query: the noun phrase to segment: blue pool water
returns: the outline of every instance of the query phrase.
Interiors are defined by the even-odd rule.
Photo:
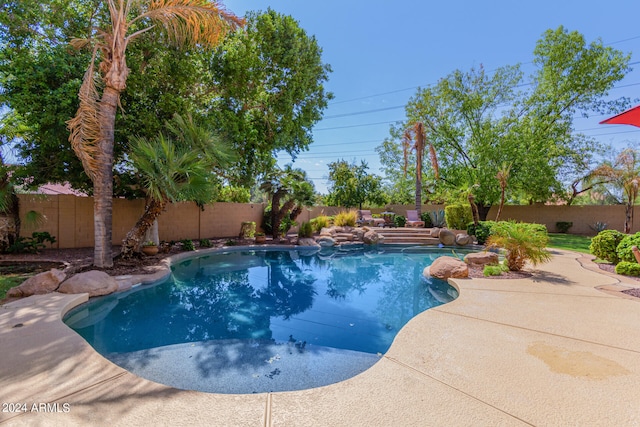
[[[245,249],[216,252],[182,261],[174,265],[171,278],[162,283],[137,287],[127,292],[94,299],[69,312],[63,320],[107,358],[143,377],[179,388],[228,393],[244,393],[303,389],[333,383],[350,377],[372,366],[389,347],[400,328],[413,317],[427,309],[454,300],[458,293],[444,281],[422,277],[422,271],[438,256],[452,253],[451,249],[399,248],[386,247],[351,250],[263,250]]]

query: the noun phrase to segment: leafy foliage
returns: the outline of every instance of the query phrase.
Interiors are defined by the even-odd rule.
[[[313,233],[313,227],[311,223],[312,222],[302,222],[299,227],[298,236],[304,238],[308,238],[312,237]]]
[[[541,228],[539,224],[519,223],[508,221],[501,221],[495,223],[491,228],[492,233],[487,242],[487,248],[493,248],[498,247],[506,250],[506,255],[505,262],[509,269],[513,271],[520,271],[524,266],[526,261],[530,261],[534,265],[551,260],[551,255],[545,248],[548,242],[548,237],[546,232],[546,228]]]
[[[429,212],[429,213],[433,227],[435,227],[442,228],[446,226],[445,216],[445,212],[442,208],[438,210]]]
[[[616,265],[615,269],[615,273],[630,276],[640,276],[640,265],[636,262],[621,261]]]
[[[603,230],[593,237],[589,246],[590,252],[598,258],[616,264],[619,262],[619,257],[617,253],[617,247],[625,236],[624,234],[616,230]]]
[[[471,210],[470,206],[466,205],[455,204],[453,205],[447,205],[445,208],[445,220],[447,227],[451,229],[455,229],[459,230],[466,229],[467,224],[472,220],[471,214]]]
[[[640,247],[640,232],[631,235],[625,235],[617,246],[616,249],[617,256],[620,261],[636,262],[636,260],[631,247],[635,246]]]
[[[506,265],[502,264],[492,265],[488,264],[490,265],[485,265],[483,269],[483,274],[485,277],[492,276],[499,276],[504,272],[510,271],[509,270],[509,269]]]
[[[344,160],[340,160],[328,164],[329,170],[329,175],[328,184],[329,194],[326,201],[329,205],[348,207],[357,207],[361,209],[364,203],[375,205],[382,205],[386,203],[387,199],[382,187],[382,182],[381,177],[367,173],[368,166],[364,159],[358,166],[354,163],[350,164]]]
[[[428,181],[437,183],[430,191],[430,198],[456,199],[460,191],[470,189],[478,206],[481,219],[485,219],[489,207],[499,201],[504,190],[506,199],[534,201],[546,200],[553,194],[563,194],[566,178],[584,174],[591,164],[598,145],[591,138],[573,133],[572,118],[578,113],[603,112],[621,107],[619,102],[606,103],[600,100],[628,70],[629,56],[597,41],[587,45],[582,35],[560,28],[545,32],[534,49],[534,64],[538,67],[531,79],[531,89],[522,91],[526,79],[518,66],[505,66],[489,74],[481,67],[467,72],[456,70],[432,86],[420,89],[406,106],[407,121],[392,128],[390,138],[378,149],[385,172],[401,169],[400,149],[403,129],[412,123],[423,122],[426,128],[427,139],[435,148],[438,158],[440,179],[436,180],[435,168],[425,171]],[[388,175],[395,185],[401,186],[397,175]]]
[[[324,85],[331,70],[321,59],[322,51],[314,37],[308,36],[293,18],[268,9],[265,13],[248,12],[246,28],[229,35],[209,60],[209,70],[217,95],[212,101],[208,113],[220,132],[233,142],[241,160],[230,172],[245,184],[251,182],[256,175],[268,172],[275,164],[273,153],[278,150],[285,151],[293,156],[306,149],[312,141],[312,126],[321,119],[323,111],[332,95],[325,91]]]
[[[480,221],[477,225],[472,222],[468,224],[466,229],[468,234],[475,236],[478,244],[480,245],[484,245],[491,234],[491,226],[496,223],[493,221]]]
[[[556,227],[560,233],[567,233],[569,229],[573,226],[573,222],[561,221],[557,222],[556,223]]]
[[[430,212],[422,212],[420,215],[421,220],[425,223],[425,228],[431,228],[434,226],[433,225],[431,217]]]
[[[310,222],[312,224],[314,232],[320,232],[322,228],[325,228],[329,226],[329,221],[330,223],[329,217],[324,215],[320,215],[312,219]]]
[[[406,219],[404,216],[400,215],[396,215],[393,217],[394,225],[397,227],[404,227],[406,224]]]
[[[33,232],[31,237],[25,237],[19,236],[13,244],[8,248],[8,252],[13,253],[36,253],[40,250],[46,248],[45,242],[52,244],[56,242],[55,236],[51,236],[49,232]]]

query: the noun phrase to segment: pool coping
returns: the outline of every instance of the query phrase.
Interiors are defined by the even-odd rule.
[[[0,425],[85,425],[89,424],[142,425],[153,423],[201,425],[418,425],[559,425],[627,425],[640,424],[638,381],[640,377],[640,303],[604,292],[619,286],[640,287],[590,268],[586,258],[573,252],[555,250],[552,262],[531,269],[532,278],[512,280],[458,279],[449,281],[460,291],[459,299],[419,314],[402,329],[388,352],[370,369],[344,382],[309,390],[248,395],[225,395],[176,390],[138,377],[110,363],[60,321],[65,311],[87,300],[87,294],[71,295],[54,294],[34,296],[0,306],[0,345],[3,355],[0,376],[8,386],[0,388],[1,403],[25,404],[26,411],[0,412]],[[195,253],[185,253],[172,260],[176,262]]]

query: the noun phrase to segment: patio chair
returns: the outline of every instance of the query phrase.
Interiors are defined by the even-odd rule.
[[[361,222],[364,224],[375,226],[382,226],[385,222],[386,221],[382,218],[374,218],[372,215],[370,210],[359,210],[358,213],[360,217]]]
[[[407,219],[405,225],[407,227],[423,227],[425,226],[425,222],[423,221],[418,217],[417,210],[408,210],[406,211],[407,215]]]

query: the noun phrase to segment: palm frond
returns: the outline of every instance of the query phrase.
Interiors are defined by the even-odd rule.
[[[227,11],[216,2],[205,0],[151,0],[146,12],[133,19],[130,24],[138,20],[149,19],[162,25],[172,40],[178,45],[199,43],[210,45],[215,45],[230,31],[244,24],[244,20]],[[128,39],[133,39],[148,29],[144,29],[129,36]]]
[[[67,122],[67,126],[70,132],[69,140],[76,155],[81,161],[84,169],[88,176],[95,182],[98,177],[99,166],[97,158],[99,153],[99,149],[98,145],[101,135],[101,129],[99,119],[98,97],[99,97],[96,85],[95,66],[96,51],[94,50],[93,56],[89,67],[85,73],[81,87],[78,95],[80,102],[79,107],[74,118]]]

